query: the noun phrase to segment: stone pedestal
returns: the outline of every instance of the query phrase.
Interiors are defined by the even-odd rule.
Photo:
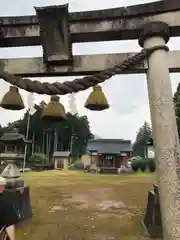
[[[7,227],[12,225],[16,225],[21,223],[26,220],[29,220],[32,216],[32,212],[30,200],[29,187],[20,187],[22,188],[10,189],[6,190],[2,193],[0,195],[0,227],[5,226]]]

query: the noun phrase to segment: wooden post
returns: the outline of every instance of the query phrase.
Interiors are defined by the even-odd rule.
[[[68,171],[68,158],[66,157],[64,157],[63,162],[64,167],[63,165],[63,167],[65,171]]]

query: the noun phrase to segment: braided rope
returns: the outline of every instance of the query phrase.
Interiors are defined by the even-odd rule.
[[[120,64],[116,65],[113,67],[93,75],[82,77],[84,78],[77,78],[72,81],[66,81],[62,83],[56,82],[52,83],[45,82],[41,83],[40,81],[34,81],[30,79],[17,76],[15,76],[9,73],[4,71],[0,71],[0,78],[4,79],[7,82],[29,92],[32,92],[40,94],[55,95],[64,95],[70,93],[81,91],[85,90],[97,84],[101,83],[110,78],[118,73],[130,68],[146,58],[151,55],[154,51],[162,49],[168,51],[168,47],[164,45],[159,45],[161,46],[156,46],[148,49],[144,49],[140,52],[128,58]]]
[[[6,231],[6,227],[4,226],[2,227],[0,227],[0,240],[9,240],[9,239],[8,235]]]

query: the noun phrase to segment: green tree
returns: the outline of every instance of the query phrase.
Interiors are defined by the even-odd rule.
[[[176,118],[178,132],[179,138],[180,136],[180,83],[179,83],[176,91],[173,98],[174,105]]]
[[[43,109],[46,105],[45,101],[39,104],[34,106],[36,110],[34,114],[30,117],[30,121],[28,139],[30,140],[34,139],[34,151],[44,153],[51,158],[54,151],[55,135],[56,131],[57,147],[57,151],[67,151],[71,150],[72,156],[75,158],[77,158],[83,154],[86,148],[87,143],[90,138],[93,138],[90,128],[89,122],[87,116],[83,116],[73,115],[67,112],[67,120],[63,122],[59,122],[55,124],[52,124],[48,122],[43,121],[41,117]],[[26,112],[23,118],[15,122],[8,124],[7,128],[9,129],[14,127],[18,128],[20,133],[26,136],[26,132],[28,120],[28,112]],[[28,146],[28,159],[32,153],[32,146]],[[48,145],[48,150],[46,149]]]
[[[175,111],[176,116],[179,117],[180,117],[180,83],[179,83],[176,91],[173,98],[174,105]]]
[[[0,138],[5,132],[6,128],[1,126],[0,124]],[[0,145],[0,153],[4,151],[4,146],[1,142]]]
[[[152,137],[152,131],[150,125],[146,122],[145,121],[142,127],[141,126],[137,134],[135,142],[133,145],[133,155],[136,156],[147,157],[147,148],[148,142]]]

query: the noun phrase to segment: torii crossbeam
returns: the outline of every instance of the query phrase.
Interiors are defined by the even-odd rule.
[[[62,31],[66,32],[66,41],[68,38],[71,43],[100,41],[119,40],[138,39],[141,28],[143,24],[153,21],[162,21],[167,23],[171,28],[171,37],[180,36],[180,2],[175,0],[171,1],[163,1],[140,5],[112,9],[84,12],[68,13],[67,7],[69,6],[65,5],[59,9],[60,12],[64,11],[63,17],[67,24],[62,26]],[[62,66],[62,58],[59,62],[59,64],[48,69],[43,58],[30,58],[10,59],[6,60],[1,59],[0,61],[5,68],[4,70],[16,75],[29,77],[62,76],[88,75],[93,74],[113,66],[121,62],[134,53],[123,54],[106,54],[73,56],[73,64],[70,64]],[[0,47],[5,47],[30,46],[41,45],[40,28],[38,17],[34,15],[32,16],[4,17],[0,17]],[[176,51],[168,53],[168,63],[171,72],[180,72],[180,51]],[[124,71],[123,74],[136,73],[145,73],[147,69],[146,61],[137,65],[133,68]],[[72,57],[71,51],[70,53],[68,44],[64,49],[64,43],[61,42],[64,51],[67,55],[67,59]],[[64,30],[68,28],[69,32]]]

